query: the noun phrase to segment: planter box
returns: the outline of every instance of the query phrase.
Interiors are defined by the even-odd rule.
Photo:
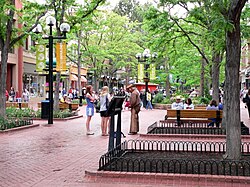
[[[154,103],[153,106],[154,109],[160,109],[164,110],[171,109],[171,104],[164,104]]]

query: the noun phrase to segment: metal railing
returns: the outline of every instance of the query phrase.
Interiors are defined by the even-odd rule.
[[[193,121],[181,121],[181,125],[178,125],[178,123],[165,120],[161,120],[159,123],[156,122],[149,126],[147,130],[147,134],[201,134],[220,135],[226,135],[226,129],[224,128],[213,126],[215,127],[208,127],[209,122]],[[241,134],[244,135],[249,135],[249,128],[242,123],[244,122],[241,122]]]
[[[226,152],[226,142],[188,142],[161,141],[139,140],[130,140],[122,143],[117,150],[116,148],[101,156],[99,163],[99,170],[112,171],[139,172],[171,173],[205,174],[218,175],[250,176],[250,159],[245,159],[239,161],[225,160],[222,159],[222,155]],[[250,155],[250,142],[243,142],[241,148],[241,150],[244,158]],[[217,160],[213,158],[218,157]]]

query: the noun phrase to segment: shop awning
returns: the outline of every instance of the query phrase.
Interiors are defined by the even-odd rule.
[[[71,76],[70,80],[72,81],[76,81],[77,83],[78,79],[78,76],[74,74],[71,74]],[[87,82],[87,79],[83,76],[81,76],[81,82]]]
[[[81,76],[81,82],[87,82],[87,78],[86,80],[85,76]]]

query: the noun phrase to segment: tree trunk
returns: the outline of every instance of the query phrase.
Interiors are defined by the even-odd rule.
[[[217,101],[218,104],[219,101],[219,78],[220,68],[220,64],[222,59],[220,53],[214,51],[213,53],[212,60],[212,83],[213,93],[212,98]]]
[[[201,65],[200,80],[200,93],[199,93],[201,97],[204,97],[205,93],[204,95],[204,90],[205,76],[205,66],[206,62],[204,58],[202,58],[201,61]]]
[[[234,28],[233,30],[228,30],[226,33],[226,61],[225,72],[226,76],[225,81],[225,88],[224,111],[226,114],[226,129],[227,133],[226,138],[226,149],[227,147],[225,158],[229,159],[238,160],[241,158],[241,137],[240,114],[240,88],[239,79],[240,57],[241,52],[240,35],[240,17],[242,9],[247,1],[245,0],[232,0],[230,4],[227,17],[228,17],[230,23],[233,24]]]
[[[5,98],[6,84],[7,68],[8,54],[8,50],[5,45],[4,47],[3,45],[1,53],[1,65],[0,63],[1,72],[0,89],[0,117],[5,117],[6,113],[6,96]]]
[[[81,60],[80,45],[80,37],[78,40],[78,53],[77,51],[78,55],[78,59],[77,63],[78,71],[78,84],[79,98],[82,96],[81,80]],[[78,35],[81,36],[81,33]]]
[[[170,66],[166,65],[168,62],[168,58],[166,58],[165,61],[166,76],[166,97],[169,97],[170,95],[170,89],[171,89],[169,77],[169,68],[168,67]]]
[[[53,99],[54,103],[54,111],[59,111],[59,92],[60,82],[61,72],[57,72],[56,75],[55,88],[54,97],[54,101]]]
[[[0,66],[1,70],[0,91],[0,117],[5,117],[6,113],[6,99],[5,95],[6,89],[7,68],[8,57],[8,53],[10,48],[11,38],[13,30],[14,14],[14,10],[10,9],[9,12],[8,19],[6,27],[6,35],[4,36],[0,36],[0,46],[2,50],[1,53],[1,62]],[[15,5],[15,1],[13,0],[11,2],[12,5]],[[7,38],[4,38],[5,37]]]

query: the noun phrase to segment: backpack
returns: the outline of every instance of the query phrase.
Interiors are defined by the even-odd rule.
[[[249,99],[249,97],[247,93],[244,98],[243,96],[243,103],[250,104]]]

